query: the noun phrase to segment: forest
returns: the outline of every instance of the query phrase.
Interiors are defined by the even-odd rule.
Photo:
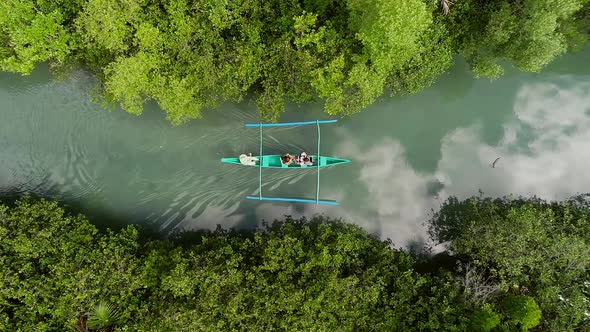
[[[28,74],[40,63],[47,63],[56,75],[65,74],[77,68],[89,69],[100,81],[99,94],[105,105],[118,105],[131,114],[141,114],[146,101],[155,101],[174,125],[201,117],[203,109],[212,109],[225,102],[255,102],[263,120],[275,121],[285,109],[288,102],[300,103],[322,100],[327,114],[342,116],[357,113],[385,95],[400,95],[417,92],[429,86],[451,66],[456,56],[466,58],[475,77],[498,78],[508,65],[527,72],[537,72],[557,57],[584,44],[590,32],[590,4],[589,0],[328,0],[3,0],[0,5],[0,70]]]
[[[450,198],[425,221],[428,239],[422,248],[406,249],[344,220],[320,216],[299,219],[288,216],[245,230],[186,231],[164,235],[134,224],[111,230],[57,201],[26,196],[14,200],[0,197],[0,331],[73,331],[77,332],[164,331],[590,331],[590,195],[580,195],[564,201],[547,201],[534,197]],[[110,0],[1,0],[0,5],[0,71],[29,75],[39,66],[48,66],[55,78],[66,77],[77,70],[89,71],[97,80],[97,98],[109,107],[119,106],[131,114],[141,115],[147,102],[156,102],[172,124],[181,125],[224,103],[255,103],[262,121],[276,121],[291,103],[323,102],[325,112],[336,117],[354,115],[385,96],[414,94],[432,85],[460,59],[465,59],[474,78],[495,79],[510,71],[538,72],[561,55],[586,45],[590,34],[590,0]],[[120,170],[132,165],[122,158]]]
[[[0,206],[0,330],[5,331],[296,331],[305,330],[326,331],[584,331],[590,328],[590,206],[585,195],[567,201],[548,202],[535,198],[508,197],[497,199],[478,197],[462,200],[450,197],[427,222],[432,244],[445,244],[445,250],[437,253],[429,252],[430,245],[421,250],[398,249],[392,241],[383,241],[352,224],[319,216],[308,219],[286,218],[262,224],[256,230],[218,230],[176,233],[165,239],[155,237],[139,226],[131,225],[118,230],[99,229],[86,218],[53,201],[24,197]]]

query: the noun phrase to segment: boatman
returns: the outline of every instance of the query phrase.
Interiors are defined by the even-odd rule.
[[[313,165],[313,162],[312,157],[309,157],[306,152],[302,152],[300,156],[297,161],[298,164],[304,166],[302,165],[308,166]]]
[[[243,154],[242,153],[239,157],[241,164],[246,165],[254,166],[259,159],[255,157],[254,158],[250,152],[249,155]]]

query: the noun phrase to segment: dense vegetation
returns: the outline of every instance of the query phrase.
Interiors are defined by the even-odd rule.
[[[511,63],[525,71],[537,71],[568,49],[581,44],[587,39],[590,19],[589,0],[455,0],[321,0],[3,0],[0,4],[0,70],[27,74],[40,62],[47,62],[56,70],[65,70],[81,63],[101,77],[103,94],[108,101],[119,102],[125,110],[135,114],[141,113],[146,100],[156,100],[174,124],[199,117],[202,109],[227,101],[238,102],[251,93],[264,119],[276,119],[285,108],[286,101],[304,102],[319,98],[325,99],[325,110],[331,114],[352,114],[369,105],[385,93],[411,93],[428,86],[452,64],[452,54],[465,56],[477,77],[498,77],[503,71],[501,63]]]
[[[590,327],[590,206],[585,195],[568,201],[548,203],[538,199],[489,199],[473,198],[462,202],[451,198],[430,221],[430,232],[433,238],[440,242],[449,242],[451,250],[463,265],[462,284],[467,285],[465,294],[468,301],[476,303],[487,302],[500,292],[531,296],[540,307],[543,317],[541,327],[548,331],[571,331]],[[510,306],[510,301],[503,304]]]
[[[0,331],[183,331],[277,330],[352,331],[512,331],[529,329],[557,331],[581,330],[590,326],[590,282],[588,274],[590,255],[590,210],[586,204],[573,202],[549,203],[538,200],[493,200],[477,198],[465,201],[449,200],[430,222],[434,239],[449,242],[452,251],[427,258],[418,258],[406,251],[393,249],[390,242],[379,241],[355,226],[321,218],[277,221],[254,232],[240,233],[219,229],[215,232],[182,234],[168,240],[150,239],[133,226],[117,231],[100,232],[82,216],[71,216],[54,202],[25,198],[10,206],[0,205]]]

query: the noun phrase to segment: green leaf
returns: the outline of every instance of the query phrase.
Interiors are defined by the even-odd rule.
[[[87,324],[88,328],[93,329],[98,329],[100,330],[115,326],[121,321],[121,317],[118,311],[109,303],[101,301],[95,306],[89,314]]]

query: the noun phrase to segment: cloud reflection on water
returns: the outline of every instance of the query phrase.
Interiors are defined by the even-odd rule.
[[[590,184],[590,177],[583,175],[590,156],[590,118],[587,113],[590,108],[590,84],[578,84],[565,89],[551,83],[537,83],[522,86],[517,95],[514,105],[515,118],[504,126],[504,136],[497,146],[492,146],[483,142],[479,135],[477,126],[457,129],[445,137],[442,146],[442,157],[437,168],[437,176],[445,186],[443,192],[444,196],[453,195],[466,198],[481,188],[487,195],[498,196],[509,194],[535,195],[548,199],[563,199],[580,192],[587,192]],[[493,169],[490,164],[497,157],[501,158]]]
[[[407,162],[404,149],[398,141],[388,138],[375,145],[367,151],[362,151],[353,143],[352,138],[348,142],[344,142],[339,148],[343,154],[351,154],[361,166],[357,177],[364,187],[359,193],[367,193],[365,206],[361,208],[364,216],[362,218],[354,217],[355,222],[370,232],[379,234],[383,237],[392,239],[395,245],[405,245],[410,241],[421,241],[424,230],[421,224],[434,204],[429,194],[429,185],[435,180],[432,175],[417,173]],[[342,207],[346,210],[351,208],[347,206]],[[345,212],[345,216],[353,213]]]
[[[257,195],[258,171],[219,164],[219,157],[256,150],[259,140],[258,132],[243,128],[243,122],[256,122],[256,113],[231,108],[186,126],[172,128],[153,104],[139,120],[121,111],[110,113],[91,103],[79,76],[67,84],[50,83],[48,76],[34,76],[43,83],[29,85],[16,79],[18,90],[11,89],[13,78],[0,80],[0,96],[7,101],[0,126],[0,187],[49,195],[65,200],[86,202],[88,214],[100,209],[127,222],[149,222],[165,232],[181,229],[214,229],[219,222],[225,227],[248,227],[250,222],[263,219],[269,221],[287,214],[297,217],[319,214],[343,218],[401,246],[425,238],[423,223],[434,208],[451,195],[463,198],[476,194],[481,189],[486,195],[499,196],[509,194],[536,195],[549,199],[563,199],[580,192],[589,192],[590,176],[585,176],[586,164],[590,157],[590,85],[587,75],[568,76],[519,74],[494,84],[468,80],[458,97],[437,99],[438,95],[446,96],[455,89],[456,76],[415,97],[393,99],[376,108],[327,128],[323,141],[325,154],[353,159],[353,163],[322,171],[321,197],[341,201],[340,207],[251,202],[243,200],[245,195]],[[272,196],[290,196],[293,187],[307,197],[315,195],[315,176],[310,174],[265,172],[263,191]],[[265,151],[296,151],[316,140],[314,134],[303,128],[297,132],[287,129],[265,130]],[[507,107],[512,104],[512,115],[505,119]],[[291,111],[292,121],[302,116]],[[496,168],[489,166],[499,156]],[[504,120],[502,131],[497,124]]]
[[[477,194],[480,189],[489,196],[518,195],[535,195],[548,199],[563,199],[580,192],[587,192],[590,185],[590,177],[583,175],[590,156],[590,84],[577,84],[564,89],[553,83],[524,84],[519,90],[514,105],[514,117],[505,124],[501,140],[495,145],[488,144],[482,139],[481,126],[475,124],[469,127],[456,129],[446,135],[441,142],[441,157],[433,174],[417,173],[408,163],[404,154],[404,149],[396,139],[387,138],[366,151],[362,151],[353,143],[354,137],[343,143],[339,150],[354,155],[356,163],[360,163],[360,170],[357,175],[368,196],[368,206],[362,208],[363,219],[358,217],[359,207],[344,206],[337,214],[355,222],[369,231],[378,233],[382,238],[391,238],[396,245],[407,245],[414,241],[420,242],[425,236],[425,230],[422,224],[430,215],[430,211],[451,195],[464,198]],[[493,169],[490,164],[498,157],[500,158]],[[371,211],[377,213],[373,217]]]

